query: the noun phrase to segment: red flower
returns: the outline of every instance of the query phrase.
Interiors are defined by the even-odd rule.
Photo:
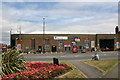
[[[48,76],[46,75],[42,76],[45,78],[48,78]]]
[[[21,80],[21,78],[24,79],[22,78],[26,78],[26,80],[30,79],[27,77],[31,77],[31,79],[42,78],[51,78],[49,77],[57,75],[61,73],[61,71],[65,72],[70,69],[71,69],[71,67],[67,65],[63,64],[57,65],[55,65],[51,63],[50,64],[48,63],[25,63],[25,64],[28,68],[28,70],[24,70],[24,72],[22,69],[20,73],[15,73],[6,75],[2,75],[2,79],[15,78],[13,77],[17,78],[17,77]]]
[[[57,72],[53,71],[54,74]]]

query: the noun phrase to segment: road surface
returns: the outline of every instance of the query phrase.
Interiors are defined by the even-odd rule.
[[[39,55],[35,54],[31,55],[27,54],[29,55],[24,55],[26,61],[52,61],[55,56],[56,59],[57,57],[59,61],[65,61],[78,60],[91,60],[92,56],[93,55],[95,55],[93,53],[89,54],[79,54],[75,53],[77,54],[60,54],[46,55],[41,55],[37,54]],[[118,53],[100,53],[99,55],[100,59],[111,59],[118,58]]]

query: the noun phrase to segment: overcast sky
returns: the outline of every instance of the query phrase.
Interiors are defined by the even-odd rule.
[[[22,32],[22,33],[27,34],[41,34],[43,29],[42,27],[43,25],[43,17],[45,17],[46,29],[45,27],[46,32],[44,33],[49,34],[60,34],[58,33],[67,34],[71,34],[75,33],[79,34],[90,33],[106,34],[115,33],[114,30],[115,26],[118,25],[118,4],[117,0],[116,1],[116,2],[107,2],[103,2],[106,0],[104,0],[101,2],[92,2],[37,2],[37,0],[33,2],[26,2],[26,0],[22,0],[21,2],[11,2],[8,0],[4,0],[6,1],[2,2],[2,8],[0,9],[2,20],[0,21],[2,25],[0,28],[2,31],[2,39],[3,43],[5,43],[9,44],[9,37],[10,27],[12,30],[12,34],[17,33],[17,26],[20,26],[21,24]]]

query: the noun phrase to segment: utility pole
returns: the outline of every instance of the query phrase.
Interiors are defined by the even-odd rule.
[[[45,18],[43,18],[43,34],[45,34]]]
[[[44,39],[45,35],[44,37],[45,31],[45,18],[43,16],[43,53],[45,53],[45,44]]]
[[[21,42],[21,25],[19,26],[17,26],[17,31],[19,34],[19,39]]]
[[[11,40],[12,28],[10,28],[10,48],[11,46]]]
[[[16,43],[17,45],[17,43],[21,45],[20,51],[21,49],[22,51],[22,45],[21,32],[21,25],[19,26],[17,26],[17,30],[19,37],[18,41],[16,40],[17,41]]]
[[[20,42],[21,40],[21,24],[20,26]]]

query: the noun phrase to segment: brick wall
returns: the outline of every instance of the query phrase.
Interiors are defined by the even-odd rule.
[[[99,39],[114,39],[115,35],[116,34],[97,34],[97,37],[96,34],[46,34],[45,33],[44,38],[48,38],[50,41],[50,50],[48,51],[51,51],[51,47],[55,45],[56,47],[57,45],[57,51],[59,51],[58,44],[58,40],[54,40],[54,36],[67,36],[68,38],[68,40],[64,40],[64,45],[67,44],[67,45],[71,45],[71,41],[70,38],[74,36],[74,37],[77,36],[75,37],[80,37],[80,42],[77,43],[77,45],[84,45],[85,44],[84,41],[88,39],[89,41],[89,46],[91,49],[91,41],[95,41],[96,47],[98,43],[99,45]],[[23,51],[25,51],[25,48],[28,47],[29,47],[29,51],[30,49],[30,41],[33,37],[34,38],[36,42],[36,46],[35,50],[37,50],[38,46],[42,46],[43,49],[43,35],[41,34],[23,34],[21,35],[22,39],[23,43],[22,41],[23,45]],[[19,35],[17,34],[12,34],[11,37],[11,39],[14,39],[19,38]],[[120,37],[119,40],[118,37],[116,38],[120,41]],[[63,48],[63,52],[65,49],[66,48]]]

